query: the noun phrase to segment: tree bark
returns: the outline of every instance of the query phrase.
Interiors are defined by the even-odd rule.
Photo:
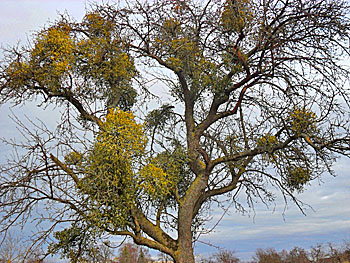
[[[178,246],[174,256],[174,261],[177,263],[193,263],[195,262],[192,244],[192,233],[191,229],[192,219],[192,208],[187,205],[188,206],[183,206],[179,208],[178,217]]]
[[[174,259],[175,263],[195,263],[194,255],[193,250],[192,244],[192,240],[188,243],[189,242],[185,242],[181,244],[179,244],[179,249],[176,253]]]

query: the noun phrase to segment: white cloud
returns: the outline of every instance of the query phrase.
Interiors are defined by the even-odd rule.
[[[303,193],[298,197],[314,209],[306,209],[306,215],[305,217],[294,204],[290,203],[284,215],[283,214],[285,204],[280,198],[277,202],[274,211],[266,209],[266,207],[258,204],[255,210],[255,215],[248,216],[244,216],[234,213],[225,216],[213,233],[209,235],[203,235],[201,240],[207,240],[214,244],[229,244],[233,242],[249,241],[254,242],[271,239],[282,240],[287,244],[289,239],[304,236],[312,236],[310,242],[317,243],[317,239],[322,240],[329,234],[329,241],[333,242],[333,233],[349,233],[350,229],[350,206],[347,201],[350,200],[350,180],[348,176],[349,165],[347,159],[343,158],[336,164],[335,169],[338,176],[334,177],[325,174],[323,178],[324,183],[319,184],[315,182]],[[212,219],[218,220],[222,212],[216,208]],[[256,249],[252,245],[251,252]],[[275,245],[271,244],[272,248]],[[308,244],[310,246],[315,244]]]

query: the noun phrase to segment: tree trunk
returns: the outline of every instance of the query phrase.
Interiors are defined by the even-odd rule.
[[[179,248],[177,252],[175,254],[175,258],[174,256],[175,263],[195,263],[194,255],[193,250],[192,243],[192,239],[191,242],[182,244],[179,244]]]
[[[178,248],[176,252],[175,253],[174,259],[175,263],[193,263],[195,262],[194,257],[194,253],[192,245],[192,234],[190,238],[191,239],[187,239],[181,238],[181,241],[179,240]]]
[[[192,221],[192,211],[193,211],[192,207],[187,205],[188,206],[180,206],[178,214],[178,248],[176,252],[174,257],[175,263],[194,263],[194,256],[192,244],[192,233],[191,229]]]

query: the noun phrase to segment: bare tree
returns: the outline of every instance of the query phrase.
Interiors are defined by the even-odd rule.
[[[284,257],[284,261],[282,262],[289,263],[310,263],[311,261],[309,258],[308,253],[306,250],[298,247],[296,247],[287,253],[286,257]]]
[[[261,249],[257,249],[256,254],[253,258],[253,262],[260,263],[282,263],[282,257],[276,250],[272,248],[269,248],[265,250]]]
[[[42,263],[44,262],[42,258],[44,257],[44,253],[41,248],[37,247],[32,248],[32,244],[19,236],[15,235],[9,231],[2,239],[0,245],[0,263],[7,263],[9,262],[14,263]]]
[[[229,250],[220,250],[220,251],[216,253],[207,260],[205,260],[202,262],[209,263],[239,263],[240,261],[235,255],[234,257],[234,252]]]

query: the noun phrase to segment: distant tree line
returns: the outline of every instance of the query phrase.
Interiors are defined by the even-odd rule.
[[[350,243],[345,242],[343,246],[337,247],[330,243],[327,244],[327,246],[318,245],[308,250],[299,247],[295,247],[289,251],[285,250],[278,252],[273,248],[261,249],[257,249],[254,255],[250,261],[242,261],[234,255],[234,252],[229,250],[222,250],[212,256],[208,259],[204,259],[199,263],[244,263],[242,262],[251,263],[350,263]]]
[[[283,250],[279,252],[273,248],[257,249],[251,260],[245,261],[238,258],[233,250],[220,250],[208,257],[204,257],[196,260],[197,263],[350,263],[350,242],[345,242],[340,246],[336,246],[331,243],[324,245],[320,244],[308,250],[303,248],[295,247],[290,250]],[[95,249],[96,253],[88,259],[83,259],[77,261],[80,263],[172,263],[173,261],[167,254],[160,253],[155,257],[151,256],[149,250],[132,243],[127,242],[118,248],[117,254],[114,253],[114,249],[106,244],[101,244]],[[21,237],[13,235],[8,235],[0,244],[0,263],[43,263],[47,262],[44,258],[45,256],[41,248],[36,248],[35,253],[27,254],[29,243],[24,241]]]

